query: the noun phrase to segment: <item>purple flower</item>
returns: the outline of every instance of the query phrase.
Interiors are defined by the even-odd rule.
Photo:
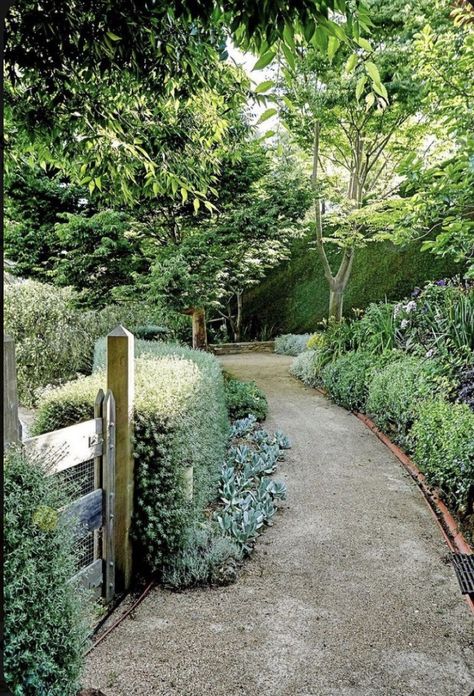
[[[442,279],[435,282],[435,285],[442,287],[446,286],[446,281]]]

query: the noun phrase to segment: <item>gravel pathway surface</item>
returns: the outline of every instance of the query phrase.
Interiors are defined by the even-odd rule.
[[[266,427],[286,431],[294,443],[278,474],[286,480],[289,496],[271,527],[264,533],[237,583],[225,588],[172,593],[158,588],[89,656],[84,685],[101,689],[108,696],[235,696],[468,696],[474,686],[474,622],[459,590],[453,570],[446,562],[447,547],[418,489],[386,447],[360,421],[287,374],[290,358],[268,354],[224,356],[221,363],[238,377],[256,380],[269,397],[270,413]]]

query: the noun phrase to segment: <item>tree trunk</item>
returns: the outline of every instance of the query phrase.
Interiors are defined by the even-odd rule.
[[[198,349],[207,350],[208,345],[207,340],[206,319],[205,310],[202,308],[193,308],[192,313],[192,340],[194,349]]]
[[[237,312],[235,324],[234,335],[234,342],[240,342],[241,338],[242,315],[243,297],[241,292],[236,294],[237,302]]]
[[[343,304],[344,294],[344,289],[330,289],[329,306],[329,319],[333,318],[336,322],[340,322],[342,319]]]

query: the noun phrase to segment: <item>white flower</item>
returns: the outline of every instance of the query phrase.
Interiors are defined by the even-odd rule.
[[[416,302],[412,300],[413,301],[408,302],[408,303],[405,307],[406,312],[409,313],[415,310],[416,308]]]
[[[401,312],[402,308],[402,304],[400,303],[399,303],[394,307],[393,314],[394,318]]]
[[[430,358],[434,355],[434,351],[435,350],[431,349],[427,351],[425,356],[426,358]]]
[[[401,329],[404,330],[409,325],[409,321],[407,319],[403,319],[401,323]]]

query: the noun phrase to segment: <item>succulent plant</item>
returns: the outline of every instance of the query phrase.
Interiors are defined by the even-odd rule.
[[[277,444],[281,450],[291,449],[292,445],[290,439],[281,431],[276,431],[274,435],[273,443]]]

